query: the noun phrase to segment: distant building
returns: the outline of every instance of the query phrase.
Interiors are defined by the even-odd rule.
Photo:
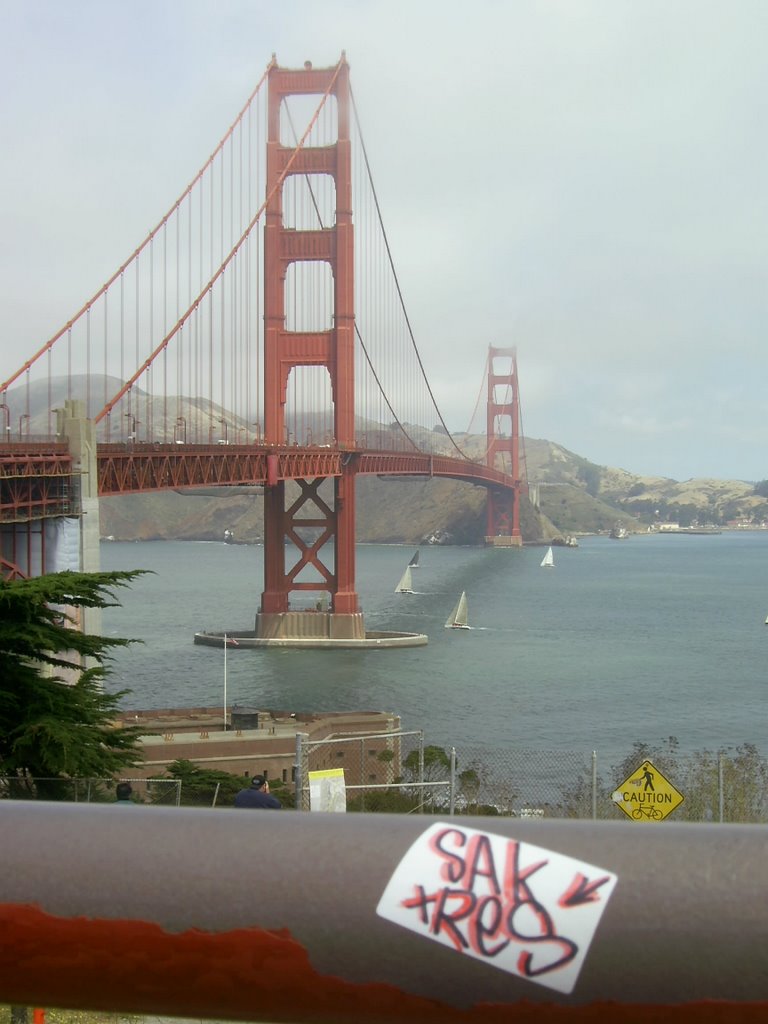
[[[347,785],[390,784],[401,760],[399,737],[376,735],[400,731],[400,717],[391,713],[375,711],[308,713],[273,712],[235,706],[228,711],[226,729],[221,708],[186,708],[127,711],[120,716],[120,724],[141,726],[144,731],[140,741],[144,762],[132,770],[136,778],[156,778],[163,775],[175,760],[188,760],[200,767],[215,769],[241,776],[257,774],[289,784],[294,781],[297,732],[307,733],[309,746],[322,740],[350,740],[320,746],[313,752],[310,764],[311,770],[344,767]]]

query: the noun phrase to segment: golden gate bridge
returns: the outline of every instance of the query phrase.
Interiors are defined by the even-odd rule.
[[[481,457],[463,450],[444,422],[417,347],[388,241],[350,83],[349,66],[343,54],[334,68],[282,68],[273,56],[258,84],[209,158],[146,238],[69,321],[0,384],[0,568],[5,576],[40,574],[62,565],[54,523],[84,517],[99,497],[156,490],[264,485],[265,570],[256,634],[264,638],[298,636],[302,628],[290,596],[308,591],[329,601],[322,629],[329,638],[362,640],[366,632],[355,586],[355,479],[362,474],[452,478],[487,488],[486,542],[500,546],[520,545],[519,502],[526,485],[521,468],[519,387],[514,349],[489,347],[486,365],[486,445]],[[79,567],[89,567],[82,538]]]

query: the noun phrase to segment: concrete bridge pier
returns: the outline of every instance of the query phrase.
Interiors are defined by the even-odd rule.
[[[87,572],[94,572],[100,570],[100,537],[96,433],[94,423],[86,418],[84,403],[78,400],[66,400],[63,408],[57,410],[57,435],[67,441],[72,459],[73,481],[79,512],[76,518],[79,523],[77,564],[65,567]]]
[[[8,481],[8,496],[3,495],[5,520],[0,525],[0,572],[7,578],[22,577],[31,578],[62,571],[95,572],[100,570],[98,481],[95,430],[93,423],[86,419],[84,402],[69,400],[57,412],[56,445],[36,441],[20,453],[17,446],[9,451],[4,475]],[[90,633],[101,633],[101,609],[72,608],[66,609],[74,627]],[[69,459],[63,449],[64,442],[69,450]]]

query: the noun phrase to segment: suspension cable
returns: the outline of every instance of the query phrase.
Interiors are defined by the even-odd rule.
[[[341,67],[339,63],[306,130],[262,204],[226,258],[191,305],[135,373],[123,386],[113,399],[108,403],[94,419],[94,423],[99,423],[132,388],[134,384],[179,331],[186,321],[197,309],[201,301],[208,295],[249,236],[277,191],[282,185],[298,155],[314,127],[327,100],[335,85]]]
[[[238,115],[208,159],[170,209],[132,254],[82,308],[57,332],[15,373],[0,385],[0,392],[4,392],[68,331],[105,293],[112,285],[152,242],[154,237],[167,223],[213,163],[242,120],[267,78],[272,67],[276,66],[276,59],[274,54],[262,76]]]
[[[419,353],[407,311],[383,221],[379,201],[373,181],[369,162],[353,93],[350,86],[350,95],[356,125],[373,198],[382,233],[390,267],[409,336],[427,389],[440,422],[453,447],[464,460],[471,461],[467,455],[460,449],[446,425],[441,412],[436,402]]]
[[[421,451],[418,445],[408,433],[405,427],[401,422],[392,406],[374,367],[357,325],[355,325],[355,333],[360,343],[363,352],[374,379],[379,387],[380,392],[394,420],[404,435],[416,451]]]
[[[486,357],[483,381],[481,382],[474,408],[469,421],[467,433],[471,433],[471,429],[478,411],[483,392],[483,384],[486,383],[490,369],[490,351]],[[486,449],[483,458],[486,459],[490,446],[486,438]]]

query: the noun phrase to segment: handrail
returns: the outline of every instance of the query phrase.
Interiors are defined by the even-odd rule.
[[[428,816],[274,813],[256,815],[232,810],[170,809],[1,801],[0,817],[0,1002],[235,1020],[352,1023],[547,1021],[639,1021],[639,1007],[667,1007],[660,1021],[759,1021],[768,1012],[765,949],[768,826],[607,823],[451,817],[426,847],[424,835],[441,820]],[[430,893],[408,919],[428,922],[414,931],[376,912],[406,905],[401,895],[409,889],[416,907],[422,870],[438,854],[442,859],[441,886],[464,895],[440,906]],[[580,944],[583,961],[571,995],[542,984],[531,966]],[[467,882],[470,829],[518,853],[494,859],[476,841],[473,880]],[[584,869],[561,894],[546,872],[563,858],[573,858]],[[589,939],[584,923],[609,876],[618,878]],[[521,948],[512,970],[499,968],[496,947],[513,941]],[[558,935],[541,928],[574,911]],[[495,883],[505,912],[497,918],[490,898]],[[388,896],[398,866],[408,884]],[[702,1003],[718,1000],[719,1017],[705,1015]],[[468,935],[471,948],[459,953],[458,934]],[[420,843],[416,862],[405,856]],[[441,943],[429,932],[435,920]]]

